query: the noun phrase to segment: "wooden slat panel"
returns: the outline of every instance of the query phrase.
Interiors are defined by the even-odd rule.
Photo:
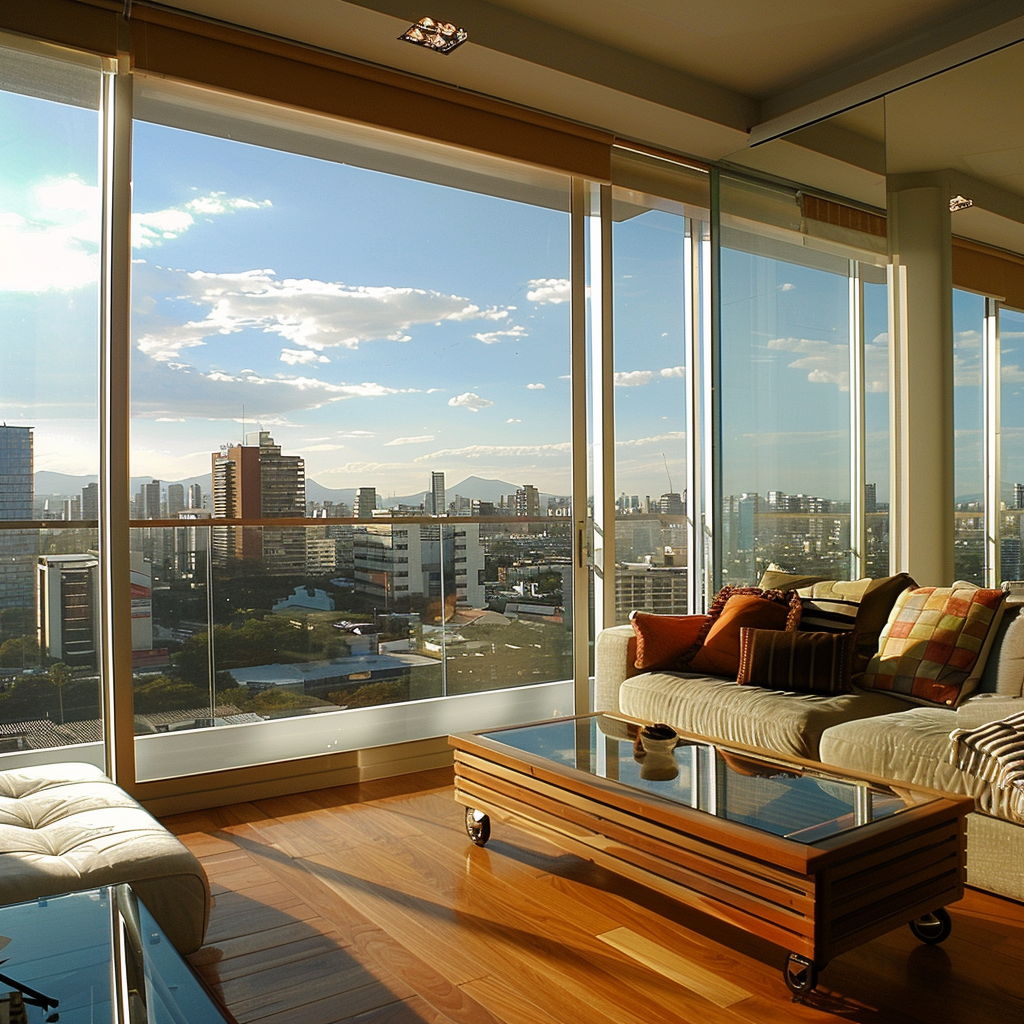
[[[517,800],[515,794],[498,791],[466,781],[460,790],[468,804],[475,807],[484,802],[500,808],[513,822],[523,817],[532,818],[554,832],[569,834],[576,841],[670,879],[687,888],[787,927],[797,918],[813,920],[814,902],[811,881],[801,878],[785,878],[782,885],[773,884],[761,877],[758,864],[749,861],[738,869],[722,863],[715,848],[707,847],[707,856],[699,857],[682,853],[672,845],[601,819],[586,810],[562,806],[537,796],[529,804]]]

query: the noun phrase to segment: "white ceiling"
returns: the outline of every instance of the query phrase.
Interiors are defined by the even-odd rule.
[[[1024,186],[1024,44],[1024,4],[1016,0],[782,0],[454,0],[175,0],[170,6],[336,52],[604,128],[620,136],[709,161],[741,164],[877,206],[885,206],[885,170],[955,171],[964,187],[980,181],[978,192],[994,217],[1024,222]],[[424,14],[466,27],[470,40],[446,57],[396,40],[401,31]],[[750,133],[766,138],[819,120],[820,126],[750,149]],[[1012,234],[986,240],[1005,245]]]

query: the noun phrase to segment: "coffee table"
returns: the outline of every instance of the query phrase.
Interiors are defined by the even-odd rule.
[[[455,798],[466,807],[466,833],[478,846],[488,842],[491,817],[524,828],[573,853],[789,950],[782,976],[797,1000],[816,986],[819,972],[831,958],[907,922],[918,939],[934,944],[948,937],[951,919],[943,908],[964,895],[965,815],[974,808],[972,799],[848,772],[747,747],[681,734],[659,744],[640,735],[645,724],[604,714],[593,714],[449,737],[455,752]]]

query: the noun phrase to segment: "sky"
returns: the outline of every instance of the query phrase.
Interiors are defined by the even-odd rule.
[[[566,212],[139,121],[134,128],[131,401],[131,474],[171,481],[209,473],[210,453],[256,429],[269,430],[285,453],[304,456],[307,476],[333,488],[375,486],[382,496],[423,491],[436,469],[452,484],[471,474],[563,494],[569,491],[569,220]],[[96,112],[0,92],[0,404],[5,422],[35,426],[35,468],[74,474],[97,473],[98,210]],[[848,500],[849,349],[845,276],[727,249],[723,253],[723,414],[724,492],[783,490]],[[616,490],[652,496],[686,487],[683,220],[654,210],[614,224]],[[884,501],[888,491],[888,347],[883,286],[870,286],[866,312],[868,475]],[[978,460],[970,453],[981,361],[980,328],[969,302],[957,305],[958,491],[975,488]],[[1003,384],[1019,389],[1024,373],[1007,336]],[[1007,413],[1006,428],[1024,435],[1024,424]]]

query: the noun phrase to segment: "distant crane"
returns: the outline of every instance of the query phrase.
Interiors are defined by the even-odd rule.
[[[665,453],[663,451],[663,459],[665,464],[666,474],[668,478],[668,493],[674,493],[673,490],[671,477]]]

